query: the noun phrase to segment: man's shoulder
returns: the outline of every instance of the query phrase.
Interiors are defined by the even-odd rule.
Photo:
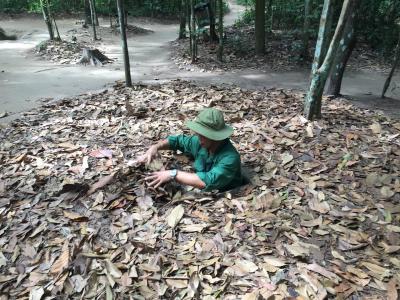
[[[240,157],[240,155],[238,151],[235,146],[234,146],[230,140],[228,140],[227,147],[226,146],[226,151],[230,154],[234,156]]]
[[[220,154],[221,160],[228,161],[226,160],[236,161],[240,161],[240,155],[236,148],[234,146],[229,140],[223,149]]]

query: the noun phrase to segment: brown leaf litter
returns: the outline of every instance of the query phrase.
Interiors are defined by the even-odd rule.
[[[191,59],[189,51],[189,39],[174,40],[171,44],[173,51],[171,51],[172,59],[178,65],[180,69],[185,69],[190,71],[199,70],[203,72],[220,71],[234,71],[243,69],[247,69],[283,71],[289,71],[306,68],[309,69],[314,55],[315,41],[310,40],[310,45],[308,53],[308,57],[302,57],[301,53],[302,37],[301,32],[297,31],[286,31],[274,30],[266,34],[266,46],[265,55],[256,55],[254,42],[255,38],[254,25],[233,25],[224,28],[224,62],[220,63],[217,59],[218,43],[212,43],[200,36],[198,42],[198,60],[195,64],[191,64]],[[348,62],[348,69],[356,71],[364,71],[377,72],[386,74],[390,71],[392,62],[382,59],[378,52],[370,48],[367,44],[359,41]]]
[[[100,299],[273,299],[343,299],[353,296],[357,298],[396,299],[400,280],[400,208],[400,122],[356,108],[344,100],[324,100],[323,121],[309,122],[302,117],[302,94],[290,91],[276,90],[256,91],[213,86],[199,87],[187,82],[175,81],[167,84],[150,86],[140,85],[128,90],[119,84],[99,94],[86,94],[52,103],[27,113],[23,118],[0,130],[0,271],[0,294],[11,299]],[[252,185],[242,187],[237,193],[205,194],[171,184],[157,190],[148,188],[143,179],[148,169],[126,165],[151,144],[169,134],[188,133],[183,121],[195,116],[201,108],[213,106],[223,110],[227,120],[236,129],[232,139],[242,156],[244,166],[251,171]],[[185,157],[167,152],[149,168],[156,169],[180,166],[191,169]],[[126,101],[132,111],[141,113],[127,116]]]

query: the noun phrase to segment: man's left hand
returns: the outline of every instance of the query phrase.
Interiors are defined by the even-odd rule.
[[[163,184],[164,184],[172,180],[172,177],[170,173],[170,170],[166,170],[164,171],[160,171],[152,173],[152,174],[144,179],[147,181],[151,181],[148,186],[152,186],[156,188]]]

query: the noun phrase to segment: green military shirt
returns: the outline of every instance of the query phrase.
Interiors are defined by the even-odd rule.
[[[242,185],[241,164],[240,155],[231,143],[229,139],[225,140],[216,153],[210,155],[207,149],[201,147],[198,136],[191,136],[180,135],[176,136],[169,136],[168,141],[169,145],[172,150],[179,150],[185,154],[194,157],[194,164],[193,166],[198,176],[206,185],[204,191],[210,191],[214,190],[225,191]]]

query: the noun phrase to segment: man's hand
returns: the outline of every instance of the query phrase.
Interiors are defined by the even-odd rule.
[[[141,164],[145,163],[150,164],[151,162],[157,154],[158,150],[157,146],[156,145],[152,145],[146,152],[146,153],[141,156],[139,156],[136,160],[137,163]]]
[[[147,181],[151,181],[148,186],[152,186],[156,188],[163,184],[164,184],[172,180],[172,178],[170,170],[166,170],[164,171],[160,171],[152,173],[152,174],[144,179]]]

